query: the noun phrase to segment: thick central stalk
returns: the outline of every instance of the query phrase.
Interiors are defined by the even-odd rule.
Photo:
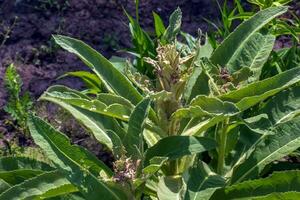
[[[222,128],[219,133],[220,133],[218,142],[219,144],[218,152],[218,156],[217,173],[219,174],[223,174],[223,172],[225,161],[225,155],[227,143],[227,131],[229,122],[229,118],[227,118],[223,123]]]

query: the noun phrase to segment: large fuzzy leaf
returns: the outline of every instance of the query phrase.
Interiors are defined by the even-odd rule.
[[[1,178],[0,180],[0,194],[10,188],[11,186],[3,180]]]
[[[279,159],[289,154],[300,147],[300,119],[298,118],[294,120],[281,125],[276,127],[274,135],[268,135],[256,146],[254,150],[252,149],[248,150],[252,153],[246,153],[246,155],[250,155],[245,159],[245,161],[238,165],[234,167],[233,174],[232,173],[231,183],[238,183],[248,179],[257,178],[267,164]]]
[[[268,195],[261,197],[253,198],[253,200],[293,200],[300,199],[300,192],[284,192],[282,193],[272,193]]]
[[[198,96],[192,100],[190,104],[193,106],[199,106],[203,108],[205,110],[210,113],[217,114],[224,114],[222,113],[234,114],[240,111],[235,107],[235,105],[229,102],[224,102],[217,98],[204,96],[202,95],[200,95]]]
[[[174,41],[177,35],[180,31],[181,26],[182,14],[182,13],[179,7],[171,14],[169,21],[169,25],[166,30],[163,36],[163,39],[170,43]]]
[[[131,110],[127,106],[117,103],[113,103],[109,105],[107,105],[99,100],[97,99],[91,99],[76,95],[79,93],[77,92],[72,92],[71,90],[65,91],[59,91],[52,87],[51,90],[47,90],[43,95],[44,96],[40,99],[52,98],[50,99],[56,99],[61,102],[74,106],[93,112],[119,119],[126,121],[128,121]]]
[[[4,192],[0,195],[0,200],[26,200],[30,199],[35,200],[48,198],[57,196],[70,193],[76,192],[79,190],[74,186],[63,176],[57,171],[48,172],[27,180],[20,184],[14,186],[10,188]]]
[[[200,135],[209,128],[222,121],[227,117],[236,115],[240,112],[238,108],[233,103],[229,102],[223,101],[217,98],[204,96],[203,95],[199,95],[192,100],[190,104],[191,106],[186,108],[178,109],[173,115],[173,117],[180,118],[192,118],[183,130],[181,135],[189,135],[198,136]]]
[[[257,38],[261,39],[254,44],[255,45],[257,45],[256,48],[254,46],[254,51],[255,51],[258,53],[254,54],[254,56],[251,63],[248,67],[250,68],[253,73],[253,74],[249,81],[258,81],[260,77],[263,66],[266,62],[267,61],[270,54],[272,52],[275,41],[275,36],[269,34],[267,35],[261,35]],[[247,46],[246,49],[248,48]]]
[[[143,133],[144,127],[150,108],[150,99],[146,98],[137,105],[130,116],[128,127],[128,131],[123,140],[123,144],[126,146],[126,150],[128,154],[128,156],[131,156],[135,158],[137,158],[144,152],[141,152],[143,143]]]
[[[91,94],[97,94],[101,92],[102,90],[101,84],[102,85],[101,81],[96,74],[88,72],[89,71],[75,71],[73,72],[68,72],[65,74],[59,77],[59,78],[63,78],[68,76],[72,76],[80,78],[84,82],[87,89],[83,91],[84,93]]]
[[[30,158],[20,157],[2,157],[4,158],[0,158],[0,179],[1,179],[8,183],[12,185],[18,184],[22,182],[27,179],[31,178],[40,174],[44,173],[45,171],[49,171],[54,170],[54,168],[43,162],[35,160]]]
[[[145,164],[146,167],[149,163],[150,159],[154,157],[167,157],[170,159],[176,159],[186,155],[190,155],[199,153],[213,149],[216,147],[216,143],[213,139],[201,137],[185,136],[171,136],[162,139],[159,141],[153,146],[146,151]]]
[[[269,120],[275,125],[292,119],[300,110],[300,89],[299,85],[294,87],[286,90],[279,93],[267,102],[266,104],[259,112],[268,114]]]
[[[224,102],[217,98],[204,96],[203,95],[199,95],[192,100],[190,104],[190,107],[177,110],[172,116],[177,117],[182,118],[180,117],[186,118],[212,116],[231,116],[235,115],[239,113],[239,110],[233,103],[229,102]]]
[[[209,42],[209,38],[207,34],[206,34],[205,38],[205,42],[202,46],[201,44],[197,57],[198,55],[198,59],[201,58],[210,58],[214,50],[214,49],[210,41]]]
[[[131,102],[124,98],[120,96],[112,94],[106,93],[102,93],[97,95],[97,99],[102,102],[108,106],[115,104],[119,104],[127,107],[130,109],[133,109],[134,107],[134,106]]]
[[[47,200],[86,200],[82,197],[83,196],[77,193],[70,193],[72,194],[63,195],[50,198],[47,198]]]
[[[193,71],[190,76],[187,82],[185,89],[184,96],[187,102],[189,102],[198,95],[209,95],[210,93],[209,82],[209,78],[202,68],[202,67],[195,66],[193,69]]]
[[[163,165],[168,159],[167,157],[153,157],[150,161],[148,166],[143,169],[143,172],[148,175],[151,175],[157,172]]]
[[[275,36],[268,34],[254,33],[244,45],[244,46],[240,48],[240,50],[236,52],[234,57],[228,62],[227,67],[229,71],[234,72],[239,70],[244,67],[249,67],[250,69],[253,73],[253,77],[250,78],[250,81],[255,81],[259,80],[262,68],[264,64],[267,60],[273,48],[275,40]]]
[[[198,118],[194,118],[190,120],[190,121],[183,131],[181,135],[183,135],[188,136],[186,135],[193,136],[201,136],[201,134],[208,129],[214,126],[218,123],[226,119],[227,117],[223,115],[219,115],[221,116],[207,117],[203,119],[202,117]]]
[[[297,67],[279,74],[268,79],[261,81],[256,82],[246,86],[246,87],[230,92],[219,97],[221,100],[235,103],[238,108],[242,111],[247,109],[260,102],[268,98],[300,81],[300,67]]]
[[[162,136],[158,134],[155,130],[150,130],[146,128],[145,127],[143,134],[145,140],[148,146],[149,147],[150,147],[156,144],[162,137]]]
[[[245,46],[256,32],[276,17],[284,13],[288,10],[288,7],[272,7],[259,12],[248,20],[239,25],[222,43],[214,52],[211,57],[212,62],[216,65],[226,66],[234,60],[236,60],[239,55],[239,52],[241,52]]]
[[[3,157],[1,158],[0,159],[0,171],[9,171],[23,169],[37,169],[45,171],[50,171],[55,169],[48,164],[44,162],[30,158],[24,157]]]
[[[300,171],[286,171],[282,172],[276,173],[267,178],[247,181],[220,189],[212,196],[211,200],[229,200],[233,199],[240,200],[253,199],[258,197],[262,197],[269,194],[273,193],[296,192],[300,192]]]
[[[187,186],[187,190],[184,199],[187,200],[207,200],[209,199],[208,190],[206,189],[211,189],[211,195],[215,189],[222,187],[225,185],[225,179],[211,171],[207,165],[205,163],[201,162],[196,166],[190,168],[183,176]],[[213,187],[214,189],[213,191],[212,189]]]
[[[71,160],[78,164],[83,168],[90,171],[92,174],[97,175],[103,170],[108,175],[112,175],[111,170],[102,162],[98,159],[92,154],[83,148],[79,146],[71,144],[66,136],[56,130],[47,123],[38,117],[31,115],[28,122],[29,129],[36,144],[40,146],[45,152],[49,159],[53,161],[55,165],[68,170],[69,167],[64,164],[59,158],[62,157],[58,154],[61,154]]]
[[[104,84],[108,90],[115,93],[120,95],[129,100],[134,104],[136,104],[142,100],[142,96],[138,92],[125,76],[119,71],[103,56],[95,50],[83,42],[79,40],[64,36],[58,35],[53,36],[56,43],[66,50],[77,55],[81,60],[97,74]]]
[[[106,145],[109,149],[113,149],[113,142],[111,137],[107,134],[106,130],[111,130],[117,133],[119,137],[123,138],[125,131],[119,126],[115,120],[94,112],[74,106],[62,101],[58,98],[53,97],[48,93],[54,93],[58,92],[68,94],[72,94],[81,95],[76,91],[63,86],[52,86],[44,93],[40,99],[50,101],[57,104],[65,109],[71,114],[80,122],[91,131],[96,139],[101,143]],[[82,97],[85,98],[85,96]]]
[[[94,200],[99,199],[99,196],[104,196],[110,200],[119,200],[124,199],[125,194],[118,189],[105,183],[96,177],[103,171],[108,175],[112,175],[112,171],[93,155],[84,149],[78,146],[71,145],[66,136],[65,136],[50,126],[50,125],[39,118],[31,115],[28,123],[31,134],[36,144],[40,146],[45,152],[48,157],[53,161],[57,168],[59,168],[61,172],[65,174],[69,181],[76,186],[77,186],[80,191],[87,199]]]
[[[4,180],[6,182],[11,185],[15,185],[20,183],[23,182],[23,181],[41,174],[45,172],[41,170],[39,170],[19,169],[20,170],[6,171],[0,171],[0,179]]]
[[[183,181],[181,177],[168,177],[162,176],[159,181],[157,191],[157,195],[159,199],[160,200],[182,200],[184,195],[185,190],[185,186]]]

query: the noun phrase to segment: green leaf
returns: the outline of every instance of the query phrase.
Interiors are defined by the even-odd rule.
[[[9,184],[4,181],[5,180],[0,179],[0,196],[1,194],[1,193],[5,191],[11,187]]]
[[[13,98],[14,98],[18,97],[20,92],[21,92],[21,87],[23,83],[22,80],[15,67],[14,64],[10,64],[7,68],[5,74],[4,83],[6,87],[11,94]]]
[[[183,45],[181,46],[187,49],[185,52],[183,48],[182,50],[182,55],[187,56],[191,54],[197,47],[197,46],[201,46],[199,45],[199,41],[194,37],[188,33],[182,32],[181,30],[180,34],[184,39],[186,43],[187,44],[183,43],[177,41],[177,45],[176,43],[177,46],[179,42],[180,43],[178,47],[176,48],[181,50],[180,45]]]
[[[188,124],[184,129],[181,134],[181,135],[188,136],[200,136],[203,132],[212,127],[218,123],[226,119],[228,117],[221,115],[219,116],[211,117],[207,117],[203,119],[202,117],[198,118],[192,118]]]
[[[165,31],[165,27],[163,22],[159,15],[157,13],[153,12],[154,21],[155,31],[157,38],[159,38],[163,35]]]
[[[229,114],[227,115],[235,114],[240,111],[238,109],[234,104],[233,104],[229,102],[226,102],[214,97],[208,97],[203,95],[199,95],[191,101],[190,105],[193,106],[198,106],[202,108],[206,111],[217,115],[222,114]]]
[[[53,88],[52,86],[51,90],[47,90],[43,95],[44,96],[40,99],[53,98],[51,99],[56,98],[57,100],[62,102],[68,104],[93,112],[119,119],[126,121],[128,121],[131,111],[128,107],[117,103],[113,103],[109,105],[107,105],[99,100],[97,99],[90,99],[86,97],[78,96],[77,97],[78,92],[71,92],[73,91],[67,89],[63,92],[60,87],[59,90],[55,90],[54,86]],[[112,100],[114,100],[113,97]]]
[[[18,127],[16,128],[22,129],[23,133],[26,135],[28,134],[26,126],[26,122],[29,110],[32,108],[32,104],[31,98],[28,92],[29,91],[25,91],[23,95],[21,95],[21,88],[23,84],[22,80],[20,76],[17,71],[16,67],[12,64],[10,64],[6,69],[4,78],[3,83],[9,97],[6,104],[3,109],[6,113],[7,112]]]
[[[300,81],[300,67],[297,67],[279,74],[270,78],[250,84],[238,90],[235,90],[226,94],[218,97],[224,101],[228,101],[236,104],[237,107],[242,111],[243,111],[264,100],[268,98]]]
[[[78,189],[72,185],[69,181],[58,172],[54,171],[52,172],[48,172],[27,180],[20,184],[14,186],[10,188],[4,192],[0,195],[0,200],[18,200],[39,199],[43,199],[53,197],[78,191]]]
[[[110,200],[119,200],[124,199],[125,194],[119,189],[112,185],[108,185],[96,177],[103,171],[110,177],[112,174],[111,170],[93,155],[81,147],[70,144],[67,138],[62,134],[50,126],[50,125],[39,118],[31,115],[28,123],[31,134],[36,144],[45,150],[46,155],[53,161],[57,168],[59,168],[61,172],[65,174],[67,179],[78,188],[83,195],[88,199],[95,200],[99,199],[99,196],[104,196]]]
[[[253,198],[253,200],[295,200],[300,198],[300,192],[285,192],[283,193],[272,193],[268,195],[261,197]]]
[[[257,52],[251,63],[251,65],[249,65],[249,67],[253,73],[253,78],[250,79],[250,81],[258,81],[260,77],[263,66],[266,62],[267,61],[270,54],[272,52],[275,41],[275,36],[268,34],[270,35],[262,35],[261,34],[260,39],[264,38],[264,40],[262,41],[258,41],[256,44],[259,46],[258,44],[261,42],[260,48],[258,47],[254,48]]]
[[[69,160],[74,162],[84,168],[88,170],[95,175],[98,175],[102,170],[108,175],[112,175],[112,172],[103,162],[99,160],[92,154],[83,148],[79,146],[71,144],[68,139],[65,135],[56,130],[47,123],[38,117],[31,115],[28,122],[28,125],[33,138],[36,144],[40,146],[45,152],[49,159],[53,161],[55,165],[65,169],[65,170],[69,170],[69,168],[62,160],[58,159],[66,157]]]
[[[107,133],[111,139],[113,143],[112,152],[115,158],[117,159],[122,157],[125,153],[124,151],[125,149],[123,145],[122,141],[119,136],[119,135],[114,132],[115,131],[109,130],[108,129]]]
[[[85,71],[76,71],[72,72],[68,72],[58,78],[59,79],[69,76],[72,76],[80,78],[84,82],[87,89],[84,93],[95,94],[97,94],[101,92],[102,91],[101,84],[101,80],[95,74]]]
[[[186,108],[181,108],[177,110],[177,111],[173,113],[172,118],[175,119],[175,118],[179,119],[183,118],[204,117],[212,117],[217,115],[212,113],[211,113],[205,110],[199,106],[190,106]]]
[[[130,116],[127,133],[124,138],[123,140],[123,144],[125,145],[128,156],[132,156],[134,158],[139,158],[143,153],[143,133],[144,127],[150,108],[150,98],[146,98],[138,104],[137,105]]]
[[[129,26],[133,42],[134,45],[137,50],[137,53],[143,54],[145,53],[149,53],[149,52],[153,53],[155,50],[154,44],[150,37],[148,33],[142,29],[138,21],[139,20],[136,20],[131,16],[129,14],[125,9],[124,11],[130,22]]]
[[[296,67],[300,65],[300,48],[296,46],[292,46],[291,48],[287,48],[281,49],[277,51],[278,55],[279,58],[281,62],[280,63],[280,68],[285,69],[283,70],[290,69]]]
[[[168,177],[162,176],[159,181],[158,185],[157,194],[159,200],[182,200],[184,195],[185,187],[184,183],[181,177]]]
[[[148,165],[150,160],[154,157],[167,157],[172,160],[175,159],[179,158],[186,155],[190,155],[199,153],[213,149],[216,147],[216,143],[213,139],[201,137],[185,136],[170,136],[160,140],[153,146],[148,149],[147,149],[145,157],[145,166],[147,166]],[[181,148],[176,148],[179,147]]]
[[[47,200],[86,200],[81,196],[83,195],[81,195],[77,192],[78,193],[73,193],[65,195],[58,196],[50,198],[47,198]]]
[[[167,157],[153,157],[150,161],[148,166],[143,169],[143,171],[144,173],[149,175],[149,174],[151,175],[157,172],[163,165],[168,159]]]
[[[86,44],[79,40],[64,36],[58,35],[53,36],[53,37],[57,44],[66,50],[77,55],[84,63],[94,71],[98,76],[109,91],[120,95],[129,100],[134,104],[136,104],[142,100],[142,96],[138,92],[125,76],[114,67],[108,60],[95,50]]]
[[[57,104],[67,110],[71,114],[80,122],[90,130],[99,142],[106,145],[109,149],[113,149],[113,141],[106,132],[106,130],[111,130],[117,133],[120,138],[121,138],[125,135],[125,131],[120,127],[114,119],[106,117],[106,116],[83,109],[69,104],[57,98],[47,95],[49,93],[56,92],[56,91],[65,93],[69,94],[73,94],[80,95],[80,93],[63,86],[52,86],[44,93],[40,99],[50,101]]]
[[[186,200],[209,200],[209,198],[205,197],[209,191],[206,189],[210,189],[214,188],[215,189],[210,191],[215,191],[218,187],[223,187],[225,184],[225,179],[211,171],[207,165],[201,161],[200,162],[200,163],[195,166],[190,168],[183,176],[185,182],[187,186],[187,191],[184,198]]]
[[[198,95],[209,95],[210,93],[209,82],[209,78],[201,67],[195,66],[193,69],[193,71],[190,76],[187,82],[185,89],[184,96],[187,102],[189,102]]]
[[[181,26],[182,14],[182,13],[179,7],[171,14],[169,21],[169,25],[166,30],[163,36],[163,39],[170,43],[174,41],[177,35],[180,31]]]
[[[283,171],[285,172],[280,172],[272,174],[271,176],[263,179],[259,179],[255,180],[247,181],[220,189],[217,191],[215,193],[210,200],[220,200],[218,199],[227,200],[235,199],[237,200],[256,199],[253,197],[262,197],[266,195],[269,195],[273,193],[294,192],[300,192],[300,171]]]
[[[0,179],[4,180],[7,183],[11,185],[15,185],[20,183],[26,180],[41,174],[45,172],[41,170],[23,169],[18,169],[20,170],[6,171],[0,171]]]
[[[211,57],[212,62],[216,65],[220,65],[226,67],[234,60],[238,57],[239,53],[245,45],[252,37],[256,32],[276,17],[284,13],[288,10],[288,7],[272,7],[259,12],[248,20],[239,25],[222,43],[214,52]],[[231,68],[228,69],[232,70]]]
[[[145,140],[148,146],[149,147],[150,147],[156,144],[162,137],[161,135],[156,132],[156,130],[152,130],[152,129],[145,128],[143,134]]]
[[[272,125],[268,117],[269,116],[265,114],[261,114],[259,115],[245,119],[242,120],[242,124],[244,124],[247,128],[256,133],[264,135],[265,134],[270,134],[270,130],[268,130]]]
[[[245,67],[241,68],[241,69],[237,71],[232,74],[231,75],[232,80],[231,83],[236,87],[234,88],[241,86],[243,86],[253,74],[253,73],[250,68],[246,67]]]
[[[102,93],[98,95],[97,94],[97,99],[102,102],[108,106],[115,104],[119,104],[127,107],[130,109],[133,109],[134,107],[134,106],[131,102],[124,98],[120,96],[112,94],[106,93]]]
[[[127,107],[120,104],[112,104],[108,106],[102,102],[98,100],[89,100],[77,98],[59,98],[60,100],[70,104],[81,108],[86,110],[104,115],[110,117],[118,119],[125,121],[128,121],[131,113],[131,110]]]
[[[297,113],[300,109],[300,87],[298,86],[294,86],[296,87],[290,88],[281,92],[276,95],[266,103],[266,105],[258,112],[268,114],[269,118],[273,125],[276,125],[290,120],[294,118]]]
[[[180,118],[204,117],[211,116],[209,117],[218,116],[233,116],[239,113],[238,109],[233,103],[221,101],[220,99],[213,97],[209,97],[201,95],[199,95],[191,101],[190,106],[186,108],[182,108],[177,110],[173,115],[173,117]]]
[[[231,72],[235,72],[244,67],[249,67],[253,73],[253,77],[250,78],[250,82],[259,80],[262,68],[264,64],[267,60],[273,48],[275,40],[275,36],[268,34],[254,33],[244,45],[236,52],[234,57],[229,61],[227,65],[227,69]]]
[[[55,169],[54,168],[43,162],[29,158],[23,157],[2,157],[4,158],[0,158],[0,179],[4,180],[7,184],[8,183],[12,185],[15,185],[20,183],[27,179],[28,179],[43,173],[46,171],[50,171]]]
[[[300,147],[300,122],[299,118],[294,120],[278,126],[272,131],[276,133],[273,135],[267,135],[261,142],[257,144],[254,150],[252,149],[248,150],[252,153],[246,153],[247,157],[242,163],[234,167],[232,176],[231,183],[238,183],[245,180],[253,178],[257,178],[267,164],[279,159],[289,154]]]
[[[53,167],[52,167],[48,164],[44,162],[30,158],[24,157],[3,157],[1,158],[0,159],[0,171],[10,171],[22,169],[38,169],[44,171],[50,171],[54,169]]]
[[[129,24],[129,28],[132,38],[132,40],[133,48],[128,51],[127,52],[135,56],[137,61],[134,67],[141,73],[148,75],[149,77],[153,77],[153,66],[145,62],[144,59],[146,57],[150,57],[154,58],[156,55],[155,46],[154,42],[151,38],[147,32],[142,29],[137,18],[136,20],[131,16],[124,10],[124,11],[130,22]]]
[[[200,45],[200,49],[199,53],[198,58],[210,58],[214,50],[212,45],[211,44],[207,35],[206,34],[205,40],[205,44],[201,46]]]
[[[112,56],[109,60],[113,65],[116,69],[118,69],[121,73],[126,74],[127,66],[128,68],[128,63],[126,58],[116,56]]]
[[[149,183],[154,184],[156,185],[153,187],[157,187],[157,183],[158,184],[156,179],[157,179],[154,175],[158,172],[167,161],[169,159],[166,157],[155,157],[150,160],[150,164],[146,167],[142,169],[143,176],[134,180],[134,185],[136,188],[145,184],[147,188],[146,190],[151,190],[152,188],[153,192],[151,193],[155,193],[152,187],[154,186],[148,187],[148,186]],[[144,190],[143,189],[144,194],[149,193]]]

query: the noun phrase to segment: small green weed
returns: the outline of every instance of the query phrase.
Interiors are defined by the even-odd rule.
[[[12,120],[16,122],[17,126],[15,126],[17,130],[18,130],[26,135],[28,135],[28,130],[26,124],[29,112],[32,109],[33,103],[31,99],[30,94],[26,91],[22,96],[21,94],[22,80],[15,67],[12,63],[7,69],[5,74],[4,83],[8,93],[9,97],[8,101],[4,109],[7,113],[11,116]],[[14,124],[13,121],[12,124]]]

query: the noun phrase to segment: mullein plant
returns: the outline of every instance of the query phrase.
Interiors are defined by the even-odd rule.
[[[200,35],[194,47],[185,52],[176,39],[180,26],[181,12],[178,8],[171,17],[169,26],[165,30],[156,49],[157,56],[142,58],[153,69],[148,77],[149,71],[139,71],[129,63],[117,67],[88,45],[79,40],[57,34],[54,38],[58,45],[79,57],[93,72],[101,82],[101,92],[91,95],[61,85],[51,86],[39,99],[55,103],[70,112],[89,132],[98,141],[112,151],[115,160],[111,169],[84,148],[71,144],[65,135],[40,118],[31,114],[27,123],[34,141],[45,153],[52,162],[46,163],[41,161],[19,157],[5,157],[0,159],[0,199],[81,199],[94,200],[103,199],[112,200],[139,199],[180,200],[199,199],[203,200],[234,199],[298,199],[300,195],[300,171],[284,162],[274,163],[282,158],[289,155],[300,147],[299,95],[300,65],[267,79],[260,80],[262,68],[272,50],[276,36],[260,30],[276,17],[286,12],[288,7],[279,6],[262,10],[239,26],[214,50],[208,42],[202,43],[205,36]]]

